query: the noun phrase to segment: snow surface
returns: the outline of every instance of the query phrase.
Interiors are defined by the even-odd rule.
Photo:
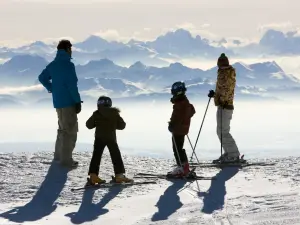
[[[56,225],[77,224],[116,224],[120,225],[143,224],[216,224],[229,225],[236,224],[240,225],[247,224],[266,225],[284,224],[291,225],[300,224],[300,207],[299,188],[300,178],[298,158],[273,159],[272,162],[276,162],[277,166],[257,167],[250,167],[239,170],[232,168],[221,170],[214,168],[197,168],[197,175],[216,176],[217,180],[203,180],[191,183],[182,181],[157,180],[157,184],[149,184],[141,186],[118,187],[84,191],[71,192],[70,188],[83,186],[86,179],[91,152],[74,153],[74,158],[80,161],[80,166],[76,169],[69,171],[61,168],[57,163],[52,162],[52,152],[37,152],[35,153],[0,153],[0,225],[23,224]],[[123,155],[124,161],[128,176],[132,177],[135,172],[165,173],[172,168],[173,160],[149,158]],[[109,156],[105,152],[100,169],[102,177],[109,180],[113,171]]]

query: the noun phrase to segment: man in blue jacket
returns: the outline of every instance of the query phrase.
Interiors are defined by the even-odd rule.
[[[49,93],[52,93],[53,105],[56,110],[58,118],[58,129],[55,147],[54,160],[59,161],[63,166],[70,167],[76,167],[79,163],[73,160],[72,153],[76,145],[78,129],[78,120],[77,115],[81,110],[81,100],[77,85],[78,79],[76,73],[74,64],[71,61],[72,49],[72,44],[67,40],[61,40],[57,47],[57,53],[55,59],[50,63],[47,66],[38,77],[42,85],[47,89]]]

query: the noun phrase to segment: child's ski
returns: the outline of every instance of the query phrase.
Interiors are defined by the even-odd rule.
[[[73,188],[71,189],[72,193],[74,191],[86,189],[99,188],[108,188],[116,186],[120,186],[123,187],[136,185],[151,184],[156,184],[156,182],[154,181],[141,181],[143,182],[138,182],[122,183],[117,183],[111,182],[113,183],[104,183],[93,185],[86,185],[83,187],[77,188]]]
[[[144,178],[149,179],[153,178],[162,179],[170,180],[174,179],[179,180],[186,180],[190,181],[197,180],[213,180],[216,178],[212,177],[204,177],[200,176],[192,177],[172,177],[165,175],[159,174],[161,175],[136,175],[135,178]]]
[[[211,180],[215,179],[214,177],[210,177],[196,176],[198,175],[187,177],[177,177],[169,175],[164,174],[160,174],[144,173],[138,173],[136,174],[135,174],[134,178],[152,178],[165,179],[169,179],[186,180]]]

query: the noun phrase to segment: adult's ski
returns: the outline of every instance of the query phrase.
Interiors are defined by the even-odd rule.
[[[175,180],[173,179],[180,180],[190,180],[188,181],[197,180],[211,180],[215,179],[214,177],[210,177],[196,176],[198,175],[191,177],[175,177],[169,176],[165,174],[160,174],[144,173],[139,173],[135,174],[134,178],[149,178],[166,179],[170,179]]]
[[[220,168],[229,167],[238,167],[242,168],[252,166],[272,166],[276,164],[277,163],[260,162],[243,162],[245,163],[233,162],[235,163],[231,162],[233,163],[200,163],[190,163],[190,166],[197,167],[216,167]]]
[[[124,187],[136,185],[152,184],[156,184],[156,182],[154,181],[145,181],[137,182],[133,181],[135,182],[123,183],[114,183],[116,182],[108,183],[104,183],[93,185],[85,185],[84,187],[74,188],[71,189],[72,192],[75,191],[87,189],[91,189],[108,188],[117,186],[122,187]]]

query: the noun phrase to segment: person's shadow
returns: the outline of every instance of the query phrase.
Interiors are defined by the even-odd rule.
[[[228,168],[224,168],[214,177],[217,178],[211,181],[211,185],[208,191],[206,192],[200,192],[197,194],[201,197],[204,196],[203,203],[204,203],[203,207],[201,211],[207,214],[212,214],[215,210],[222,209],[224,205],[225,198],[226,192],[226,188],[225,183],[239,172],[239,168],[235,167],[226,167]]]
[[[77,212],[72,212],[65,215],[66,217],[70,217],[71,218],[71,222],[75,224],[79,224],[95,220],[100,216],[103,215],[109,211],[109,210],[104,208],[106,204],[107,204],[121,192],[122,188],[121,186],[115,186],[110,188],[109,188],[108,192],[103,196],[99,203],[96,204],[92,202],[95,191],[95,189],[90,189],[85,190],[83,195],[82,202]]]
[[[181,203],[180,198],[177,193],[181,188],[183,188],[187,181],[183,180],[175,180],[172,185],[167,188],[163,195],[161,195],[156,205],[158,209],[158,213],[157,211],[152,217],[151,221],[167,220],[169,216],[176,212],[177,210],[181,208],[183,204]]]
[[[4,213],[0,214],[0,217],[3,217],[7,219],[18,223],[22,223],[26,221],[36,221],[41,219],[44,217],[49,215],[56,210],[57,206],[55,202],[59,196],[67,180],[67,174],[69,170],[60,166],[59,164],[53,162],[50,166],[47,174],[39,189],[34,196],[30,202],[23,206],[16,207]]]

